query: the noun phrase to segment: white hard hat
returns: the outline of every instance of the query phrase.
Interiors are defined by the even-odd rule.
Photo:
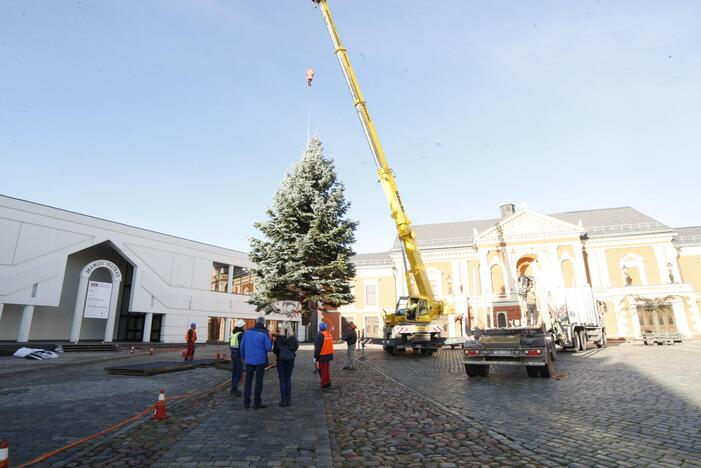
[[[245,325],[245,321],[241,319],[239,319],[235,322],[235,326],[239,328],[243,328]]]

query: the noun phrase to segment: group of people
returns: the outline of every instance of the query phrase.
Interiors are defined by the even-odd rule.
[[[231,333],[230,342],[232,364],[231,395],[238,397],[243,395],[244,407],[257,409],[266,407],[261,399],[265,369],[269,364],[268,353],[273,352],[276,357],[276,366],[279,378],[280,400],[279,407],[291,406],[292,375],[299,343],[289,322],[281,323],[274,341],[265,327],[265,318],[261,316],[257,319],[254,328],[245,329],[244,320],[237,320]],[[320,385],[323,391],[331,388],[330,363],[334,358],[333,337],[326,324],[322,321],[314,345],[314,360],[320,376]],[[348,345],[347,360],[343,369],[353,369],[353,351],[358,338],[354,324],[344,338]],[[244,389],[242,394],[238,387],[245,369]],[[253,400],[251,401],[251,391],[253,390]]]

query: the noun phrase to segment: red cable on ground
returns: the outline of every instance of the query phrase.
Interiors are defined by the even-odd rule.
[[[137,420],[155,409],[155,405],[151,405],[140,412],[105,429],[101,431],[70,443],[66,445],[36,457],[18,466],[17,468],[24,468],[42,462],[55,455],[106,434],[120,428],[133,421]],[[211,392],[229,383],[230,378],[212,388],[208,388],[203,390],[196,390],[181,395],[177,395],[173,397],[167,397],[166,400],[178,400],[188,398],[196,395],[200,393]]]

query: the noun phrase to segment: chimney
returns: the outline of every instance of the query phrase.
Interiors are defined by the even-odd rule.
[[[515,205],[511,203],[507,203],[500,206],[500,211],[502,220],[514,214],[515,212]]]

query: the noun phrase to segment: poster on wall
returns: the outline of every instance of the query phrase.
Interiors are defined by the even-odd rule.
[[[84,318],[90,318],[107,319],[109,315],[109,310],[112,287],[112,283],[89,281],[87,295],[84,312]]]

